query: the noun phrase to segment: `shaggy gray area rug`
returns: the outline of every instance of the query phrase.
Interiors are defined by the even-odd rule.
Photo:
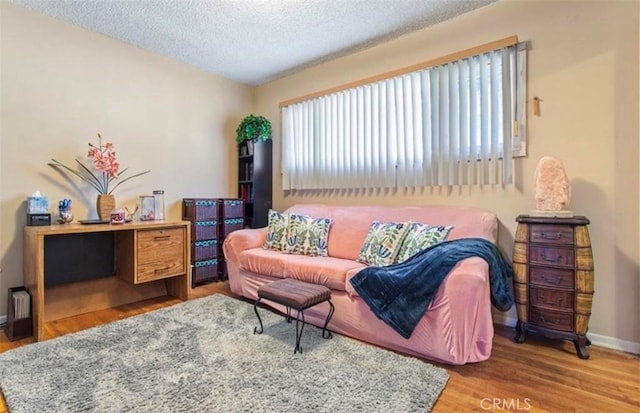
[[[25,346],[0,354],[0,385],[11,413],[30,412],[368,412],[428,412],[448,382],[447,371],[415,358],[403,356],[335,334],[333,339],[321,339],[321,329],[306,325],[302,339],[303,354],[293,354],[296,323],[287,324],[282,316],[260,308],[265,328],[263,335],[253,335],[253,329],[258,323],[251,304],[221,295],[213,295],[49,340]]]

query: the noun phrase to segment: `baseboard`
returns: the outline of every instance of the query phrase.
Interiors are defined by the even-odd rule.
[[[592,343],[593,344],[598,346],[612,349],[634,354],[640,355],[640,343],[624,340],[602,335],[592,333],[588,333],[588,336]]]
[[[507,315],[503,313],[494,313],[493,316],[494,323],[514,328],[515,327],[517,322],[517,318],[510,317]]]
[[[593,333],[588,333],[588,337],[591,341],[593,345],[625,352],[640,355],[640,343],[620,339]],[[517,318],[512,317],[499,313],[494,315],[494,323],[503,325],[514,328],[517,322]]]
[[[7,317],[5,316],[0,316],[0,325],[2,325],[6,323]]]

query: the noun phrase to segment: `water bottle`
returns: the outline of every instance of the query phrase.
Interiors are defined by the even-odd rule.
[[[164,190],[153,190],[153,194],[155,206],[155,220],[165,220],[165,213],[164,194]]]

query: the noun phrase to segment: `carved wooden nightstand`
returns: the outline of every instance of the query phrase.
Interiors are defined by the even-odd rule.
[[[514,282],[514,291],[518,320],[515,340],[518,344],[524,342],[527,329],[539,332],[548,337],[574,340],[577,356],[584,360],[590,357],[585,347],[591,344],[586,335],[592,304],[594,279],[592,251],[587,227],[589,220],[585,217],[559,218],[537,217],[522,215],[517,217],[518,226],[516,232],[513,256]]]

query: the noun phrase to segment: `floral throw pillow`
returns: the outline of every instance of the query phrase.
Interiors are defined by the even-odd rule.
[[[394,262],[406,233],[410,226],[410,223],[382,223],[378,221],[374,221],[371,225],[362,247],[357,261],[372,266],[384,266],[392,264]]]
[[[316,218],[308,216],[290,213],[286,234],[283,239],[282,248],[283,253],[310,255],[311,256],[328,256],[327,245],[328,247],[328,235],[333,220],[326,218]]]
[[[268,232],[263,247],[264,249],[281,250],[282,248],[282,240],[286,235],[286,231],[289,218],[289,214],[284,214],[270,209],[268,213]]]
[[[453,226],[432,226],[415,222],[411,222],[411,225],[401,245],[397,258],[397,263],[401,263],[420,251],[434,245],[446,240]]]

